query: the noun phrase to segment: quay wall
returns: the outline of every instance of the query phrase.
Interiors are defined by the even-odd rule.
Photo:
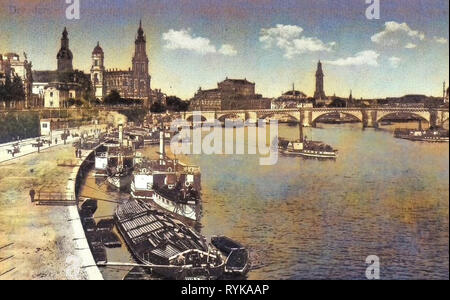
[[[74,234],[75,245],[77,252],[77,257],[81,259],[81,267],[86,274],[88,280],[103,280],[103,277],[95,261],[85,234],[81,221],[78,205],[68,207],[72,227]],[[73,169],[67,184],[67,191],[72,194],[73,194],[78,198],[78,194],[79,188],[85,176],[88,172],[94,159],[95,151],[93,150],[87,150],[83,152],[82,158],[78,162],[77,166]]]

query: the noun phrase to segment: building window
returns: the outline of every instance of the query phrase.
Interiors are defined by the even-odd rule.
[[[95,66],[98,66],[98,60],[95,60],[94,63]]]
[[[53,92],[50,92],[50,97],[53,97]]]

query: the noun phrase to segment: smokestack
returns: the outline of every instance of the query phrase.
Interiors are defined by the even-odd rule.
[[[165,152],[164,135],[165,135],[164,132],[164,127],[160,132],[160,159],[163,160],[165,159]]]
[[[123,124],[119,124],[119,143],[121,147],[123,144]]]

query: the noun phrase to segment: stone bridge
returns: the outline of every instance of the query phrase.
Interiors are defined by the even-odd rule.
[[[275,119],[279,121],[290,122],[302,122],[304,126],[315,126],[321,117],[331,114],[337,113],[351,116],[362,123],[364,127],[378,127],[378,125],[383,119],[400,114],[405,114],[419,118],[427,122],[431,125],[436,125],[440,126],[449,121],[449,113],[448,109],[442,108],[403,108],[375,107],[373,108],[306,108],[286,109],[264,110],[240,110],[218,111],[188,112],[182,113],[182,118],[189,122],[193,122],[195,115],[204,122],[210,123],[217,119],[222,122],[226,119],[243,120],[241,121],[255,122],[260,119],[267,120]]]

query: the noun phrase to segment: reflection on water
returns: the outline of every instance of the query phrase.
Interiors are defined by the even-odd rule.
[[[249,279],[364,279],[366,256],[375,255],[381,257],[381,279],[402,279],[435,278],[448,279],[449,257],[449,169],[449,144],[418,143],[392,138],[393,125],[379,130],[369,129],[361,130],[361,124],[323,125],[319,128],[306,130],[306,134],[316,140],[321,140],[339,149],[339,158],[335,161],[306,160],[302,158],[280,157],[276,166],[260,166],[258,156],[238,155],[195,156],[181,157],[183,161],[199,165],[202,171],[203,203],[202,233],[207,236],[223,234],[239,241],[251,249],[252,255],[260,267],[250,272]],[[87,186],[83,188],[82,195],[128,199],[128,195],[106,190],[106,186],[102,185],[99,192]],[[108,261],[122,261],[131,259],[124,245],[121,249],[108,250]],[[280,126],[280,137],[296,137],[298,131],[297,127]],[[121,279],[126,271],[108,268],[104,273],[106,279]],[[111,215],[111,204],[101,203],[97,215]],[[87,185],[98,188],[92,178],[88,178]],[[155,152],[157,148],[151,148],[143,151],[147,155]]]

